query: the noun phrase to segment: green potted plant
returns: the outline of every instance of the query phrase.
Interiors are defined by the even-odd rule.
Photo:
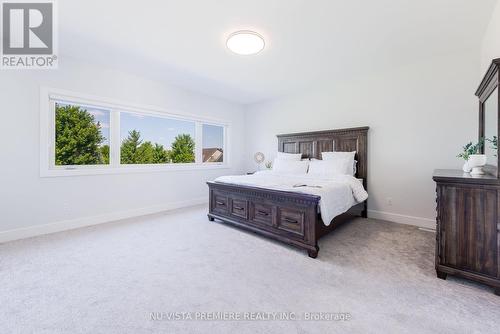
[[[462,152],[456,156],[465,160],[463,167],[463,171],[469,173],[469,172],[473,175],[478,175],[483,174],[482,168],[486,163],[486,155],[479,153],[484,145],[484,138],[481,138],[475,145],[471,142],[467,143],[463,148],[463,152]]]

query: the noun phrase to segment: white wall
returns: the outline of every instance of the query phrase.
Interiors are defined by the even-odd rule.
[[[431,178],[434,168],[461,168],[461,162],[455,157],[464,143],[475,138],[477,131],[477,108],[474,92],[478,82],[479,63],[477,59],[477,50],[473,50],[468,54],[456,54],[441,58],[433,57],[417,61],[409,61],[406,67],[386,69],[347,81],[337,81],[332,77],[332,82],[299,94],[274,101],[248,106],[246,114],[247,134],[247,161],[252,161],[253,152],[261,151],[271,160],[277,150],[276,134],[364,126],[370,126],[369,137],[369,169],[368,191],[370,196],[368,204],[371,216],[406,223],[434,227],[435,209],[435,186]],[[254,169],[255,165],[249,162],[248,169]],[[392,198],[392,206],[388,202],[388,198]]]
[[[488,68],[491,63],[492,59],[500,58],[500,2],[498,2],[493,12],[487,29],[482,42],[481,53],[481,78]]]
[[[435,214],[434,187],[431,177],[434,168],[461,168],[461,163],[455,156],[463,143],[476,138],[477,124],[477,104],[473,93],[492,58],[500,57],[500,4],[498,4],[484,38],[481,53],[481,70],[477,60],[477,49],[438,58],[430,53],[428,59],[408,60],[407,66],[373,71],[362,77],[353,77],[350,81],[332,79],[299,94],[245,107],[198,94],[129,74],[67,59],[61,61],[59,70],[41,71],[2,71],[0,77],[0,110],[3,116],[0,126],[0,241],[17,236],[22,236],[107,220],[136,213],[145,213],[192,202],[207,197],[205,181],[222,174],[237,173],[255,169],[252,156],[255,151],[263,151],[268,159],[272,159],[277,149],[276,134],[367,125],[371,127],[369,135],[369,206],[371,215],[403,222],[432,226]],[[141,104],[148,104],[193,114],[230,120],[233,125],[231,143],[232,168],[228,170],[165,172],[134,174],[39,178],[39,86],[49,86]],[[392,197],[392,206],[387,202]]]
[[[207,197],[206,181],[223,174],[241,172],[243,168],[244,128],[242,107],[222,100],[200,95],[135,76],[70,60],[63,59],[58,70],[2,71],[0,78],[0,109],[2,116],[0,139],[1,164],[0,169],[0,242],[2,238],[2,232],[31,227],[36,228],[14,233],[3,233],[5,240],[15,236],[23,236],[73,225],[78,226],[93,222],[99,222],[136,213],[145,213],[182,204],[188,204]],[[140,104],[145,104],[186,113],[232,121],[231,153],[232,169],[157,172],[116,175],[104,175],[46,178],[39,177],[39,86],[58,88]],[[48,227],[43,224],[61,223]]]

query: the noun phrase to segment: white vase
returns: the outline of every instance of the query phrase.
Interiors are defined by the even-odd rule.
[[[482,167],[486,165],[487,159],[486,155],[484,154],[475,154],[469,156],[469,160],[467,161],[468,167],[472,169],[471,170],[470,174],[473,175],[483,175],[484,173],[482,169]]]
[[[465,161],[462,170],[463,168],[463,172],[468,173],[470,173],[471,172],[471,168],[469,166],[467,161]]]

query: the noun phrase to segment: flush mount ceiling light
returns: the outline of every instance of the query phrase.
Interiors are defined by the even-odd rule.
[[[265,41],[261,35],[255,32],[251,31],[238,31],[231,34],[228,38],[226,42],[228,49],[237,54],[242,55],[251,55],[256,54],[263,50],[265,45]]]

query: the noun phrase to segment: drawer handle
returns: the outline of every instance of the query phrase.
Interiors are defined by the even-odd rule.
[[[287,217],[284,218],[284,219],[286,222],[295,224],[299,222],[298,221]]]
[[[270,213],[263,211],[259,210],[256,212],[260,215],[264,216],[268,216],[269,214]]]
[[[234,207],[235,209],[240,211],[243,210],[245,209],[243,207],[235,206]]]
[[[221,206],[225,206],[225,203],[220,201],[216,201],[216,204]]]

